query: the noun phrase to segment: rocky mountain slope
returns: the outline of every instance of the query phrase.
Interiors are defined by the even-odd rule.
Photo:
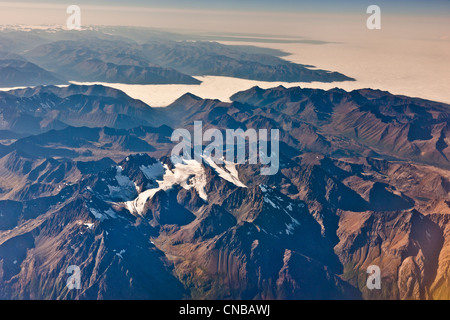
[[[2,98],[0,111],[14,106],[23,115],[61,121],[65,126],[52,130],[40,127],[34,132],[19,130],[3,117],[8,134],[0,148],[0,299],[151,299],[155,298],[186,299],[450,299],[449,251],[450,175],[446,158],[447,105],[371,90],[347,92],[335,89],[329,91],[294,88],[253,89],[234,95],[232,104],[185,95],[164,110],[156,110],[115,90],[99,86],[71,86],[67,88],[45,87],[7,92]],[[191,129],[195,120],[203,120],[204,128],[280,129],[280,170],[273,176],[260,175],[260,165],[226,163],[217,166],[207,158],[201,163],[191,159],[172,163],[169,157],[173,144],[169,139],[174,128]],[[69,265],[78,265],[81,271],[81,290],[69,290],[65,287]],[[381,271],[381,289],[369,290],[366,285],[369,265],[378,265]],[[109,109],[135,120],[125,127],[113,121],[110,128],[103,118]],[[79,109],[89,116],[71,119],[63,114]],[[49,110],[38,111],[46,103]]]

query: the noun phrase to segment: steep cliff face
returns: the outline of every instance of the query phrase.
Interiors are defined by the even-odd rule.
[[[450,223],[449,225],[450,217],[448,214],[444,215],[434,214],[429,217],[441,228],[443,240],[441,249],[439,254],[438,261],[438,265],[435,278],[430,288],[430,298],[435,299],[446,300],[450,300],[450,251],[449,247],[450,241]]]
[[[335,248],[336,252],[344,266],[344,278],[359,287],[364,298],[393,299],[424,299],[431,298],[432,292],[431,286],[437,275],[448,279],[448,274],[438,272],[439,254],[443,244],[443,238],[441,228],[428,217],[422,215],[415,210],[407,211],[379,212],[375,213],[369,212],[360,213],[348,212],[342,212],[338,233],[340,241]],[[366,287],[367,269],[371,265],[378,265],[381,270],[381,280],[382,286],[381,290],[370,290]]]

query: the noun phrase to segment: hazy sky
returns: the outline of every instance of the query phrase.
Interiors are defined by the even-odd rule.
[[[66,2],[53,0],[34,1],[24,0],[10,1],[16,3],[50,4],[62,4],[66,6],[70,4],[85,5],[96,5],[108,7],[119,6],[151,7],[156,8],[181,8],[211,10],[223,10],[274,11],[287,12],[300,11],[331,12],[358,13],[361,8],[367,8],[368,5],[374,4],[385,7],[389,11],[393,13],[414,14],[448,14],[450,9],[450,1],[446,0],[377,0],[373,1],[359,0],[275,0],[211,0],[131,0],[127,1],[119,0],[84,0],[70,1]]]
[[[51,24],[64,25],[68,15],[64,12],[68,5],[75,4],[82,8],[82,25],[123,25],[144,26],[188,31],[265,33],[301,37],[329,36],[332,41],[333,34],[343,36],[347,35],[366,34],[365,22],[368,16],[366,9],[370,4],[380,5],[384,24],[383,32],[392,34],[401,33],[402,37],[414,36],[435,39],[449,37],[450,0],[399,0],[395,1],[389,0],[349,0],[343,1],[319,0],[279,0],[275,1],[261,0],[223,0],[219,1],[209,0],[132,0],[128,1],[110,0],[80,0],[68,2],[46,0],[42,1],[20,1],[0,1],[0,24],[21,24],[34,25]]]
[[[320,68],[341,72],[356,79],[355,83],[337,84],[347,90],[363,87],[378,88],[396,93],[422,97],[450,103],[450,63],[450,0],[343,0],[279,0],[275,1],[261,0],[153,0],[148,1],[138,0],[121,1],[115,0],[82,0],[66,2],[49,0],[41,1],[18,1],[10,2],[0,1],[0,25],[16,24],[25,25],[54,25],[65,26],[68,15],[65,10],[71,3],[81,7],[81,26],[98,25],[117,25],[140,26],[167,29],[178,32],[213,33],[239,33],[301,38],[325,41],[329,44],[255,44],[282,49],[293,54],[287,58],[295,62],[314,65]],[[198,88],[205,97],[223,97],[225,92],[236,90],[235,81],[231,82],[227,79],[211,78]],[[374,4],[381,7],[381,30],[367,30],[366,21],[369,16],[366,12],[368,6]],[[165,88],[155,87],[151,94],[163,94],[154,102],[171,100],[192,88]],[[148,88],[142,88],[143,96],[138,87],[130,87],[131,92],[142,98],[148,96]],[[245,89],[245,83],[239,82],[241,89]],[[312,84],[319,87],[324,85]]]

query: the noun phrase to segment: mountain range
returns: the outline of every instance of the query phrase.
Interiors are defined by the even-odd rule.
[[[354,79],[337,72],[322,70],[313,66],[293,63],[282,58],[285,54],[275,50],[259,49],[255,47],[226,45],[200,38],[192,40],[182,35],[136,28],[116,27],[118,28],[98,27],[75,32],[61,29],[51,29],[40,30],[3,27],[0,31],[0,85],[7,87],[30,86],[50,84],[66,85],[69,81],[84,82],[99,82],[133,84],[176,84],[197,85],[202,82],[194,76],[225,76],[264,81],[305,82],[313,82],[355,81]]]
[[[234,94],[230,103],[185,94],[166,108],[154,108],[117,90],[102,86],[41,86],[1,93],[0,101],[0,298],[5,299],[450,299],[450,243],[449,204],[450,178],[447,138],[450,105],[369,89],[351,91],[275,87],[267,90],[256,87]],[[193,121],[202,121],[205,129],[280,129],[280,170],[273,176],[260,175],[260,165],[226,163],[219,165],[206,157],[202,163],[192,160],[173,163],[169,157],[174,144],[170,139],[175,128],[192,130]],[[381,268],[381,290],[369,290],[366,285],[367,267],[375,264]],[[81,271],[81,290],[67,290],[67,267],[78,265]]]

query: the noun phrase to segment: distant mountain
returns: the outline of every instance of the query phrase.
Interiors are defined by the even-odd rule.
[[[204,41],[175,41],[158,38],[142,43],[131,43],[120,39],[61,40],[43,44],[26,52],[25,56],[30,60],[46,68],[71,80],[82,81],[97,81],[134,84],[199,84],[200,82],[191,76],[205,75],[226,76],[265,81],[306,82],[317,81],[321,82],[350,81],[355,80],[340,73],[321,70],[308,65],[302,65],[289,62],[279,57],[265,53],[260,53],[256,49],[253,54],[249,48],[243,48]]]
[[[60,79],[57,75],[45,70],[34,64],[23,60],[11,59],[0,59],[0,87],[30,86],[57,84],[63,84],[66,82]]]
[[[225,76],[264,81],[305,82],[317,81],[322,82],[347,81],[355,80],[340,73],[310,68],[311,66],[297,64],[289,62],[278,57],[267,54],[255,53],[248,53],[248,50],[242,51],[238,47],[228,46],[213,42],[195,42],[187,41],[183,42],[177,41],[155,41],[142,45],[143,54],[151,61],[158,64],[170,67],[191,75],[206,75]]]
[[[236,94],[230,98],[234,101],[251,105],[257,108],[257,112],[264,116],[274,119],[301,144],[307,141],[320,139],[326,141],[329,147],[311,148],[310,150],[321,152],[327,149],[330,154],[335,154],[346,149],[347,155],[356,154],[373,155],[380,154],[394,158],[435,164],[450,169],[450,150],[446,142],[450,134],[449,128],[450,118],[450,106],[446,104],[415,98],[393,95],[388,92],[368,89],[349,92],[337,89],[326,91],[317,89],[285,88],[281,87],[265,90],[256,87]]]
[[[109,127],[118,128],[130,128],[140,125],[149,125],[155,123],[156,112],[147,105],[139,100],[132,99],[121,91],[100,86],[77,86],[71,85],[67,87],[40,87],[24,89],[0,93],[0,115],[4,121],[0,123],[0,129],[23,133],[37,133],[55,129],[59,129],[69,126]]]
[[[307,82],[316,81],[320,82],[353,81],[354,79],[338,72],[323,70],[310,65],[293,63],[283,59],[287,54],[278,50],[262,49],[257,47],[225,45],[214,42],[214,36],[198,36],[178,34],[145,28],[119,27],[88,27],[74,33],[58,27],[39,30],[27,27],[1,27],[0,32],[0,50],[9,52],[9,59],[13,59],[11,54],[21,55],[38,66],[55,74],[57,79],[72,80],[82,82],[102,82],[136,84],[201,84],[194,76],[225,76],[264,81]],[[317,45],[326,43],[322,41],[301,39],[292,41]],[[217,39],[237,39],[232,37],[217,35]]]
[[[84,82],[104,82],[134,84],[198,84],[201,82],[190,76],[181,73],[173,69],[152,64],[139,56],[135,57],[123,55],[120,51],[122,46],[130,46],[127,43],[96,40],[98,41],[59,41],[41,45],[25,54],[30,60],[34,61],[58,74],[64,75],[67,79]]]
[[[18,133],[37,133],[69,126],[110,127],[118,129],[129,129],[140,125],[156,127],[164,123],[173,128],[192,126],[194,121],[202,120],[207,127],[230,128],[280,128],[282,142],[288,147],[304,151],[320,152],[332,156],[383,156],[387,158],[408,159],[449,169],[450,150],[446,143],[450,111],[449,105],[420,99],[393,95],[387,92],[366,89],[347,92],[336,88],[328,91],[316,89],[287,88],[281,87],[264,90],[257,87],[236,94],[231,97],[234,102],[228,103],[200,98],[190,94],[184,95],[166,108],[153,108],[138,100],[134,100],[119,90],[101,86],[83,86],[71,85],[67,87],[37,87],[0,93],[0,112],[5,120],[0,123],[0,129]]]
[[[20,55],[18,54],[7,51],[0,51],[0,60],[15,60],[26,61],[26,59]]]

